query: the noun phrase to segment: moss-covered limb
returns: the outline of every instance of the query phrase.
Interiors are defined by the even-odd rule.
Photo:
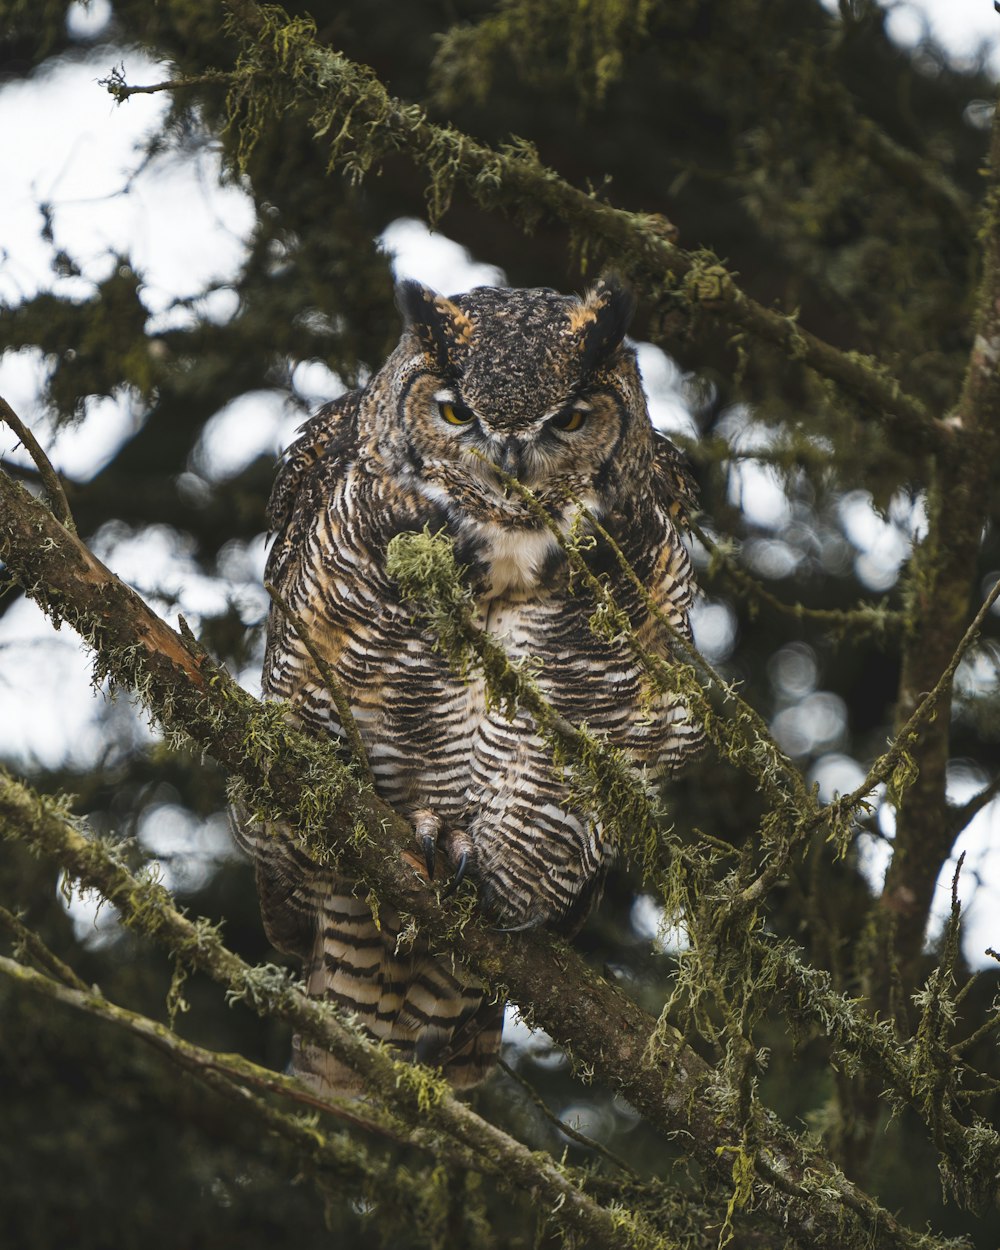
[[[555,1165],[507,1138],[453,1099],[442,1081],[389,1059],[381,1049],[346,1029],[326,1005],[307,998],[277,969],[252,969],[224,946],[215,928],[180,915],[159,883],[134,877],[104,844],[84,838],[57,800],[41,798],[0,772],[0,832],[17,837],[114,902],[125,922],[156,938],[262,1013],[284,1018],[361,1071],[370,1093],[413,1132],[447,1136],[457,1149],[466,1148],[472,1165],[544,1201],[559,1202],[559,1218],[589,1244],[597,1234],[597,1245],[662,1245],[634,1212],[610,1213],[588,1201]],[[669,1047],[666,1063],[642,1061],[654,1022],[620,991],[595,977],[571,951],[544,935],[503,937],[468,924],[463,943],[477,963],[500,957],[506,983],[522,985],[538,1019],[560,1041],[572,1042],[579,1057],[654,1121],[690,1140],[690,1153],[724,1185],[730,1183],[723,1156],[738,1136],[720,1107],[713,1072],[669,1025],[659,1029],[660,1044]],[[772,1220],[801,1245],[836,1250],[857,1244],[888,1250],[937,1250],[946,1243],[910,1232],[835,1170],[818,1150],[796,1138],[759,1106],[755,1111],[762,1174],[780,1180],[754,1186],[755,1210]]]
[[[842,639],[849,631],[853,640],[865,632],[881,637],[902,630],[905,621],[904,614],[883,604],[862,604],[854,608],[842,609],[811,608],[799,603],[787,603],[771,593],[761,581],[750,574],[694,521],[688,521],[689,528],[711,557],[707,574],[710,578],[720,571],[737,594],[749,602],[752,610],[761,605],[800,622],[808,621],[827,626],[832,634]]]
[[[67,497],[59,477],[45,452],[31,431],[19,418],[4,398],[0,396],[0,420],[10,428],[27,451],[36,467],[41,482],[57,519],[71,532],[75,532],[75,526]]]
[[[621,210],[565,182],[539,161],[536,152],[524,143],[496,151],[452,127],[431,124],[421,108],[392,98],[371,70],[320,44],[310,21],[289,18],[279,7],[259,5],[253,0],[226,0],[230,28],[241,44],[241,62],[231,81],[230,108],[241,137],[240,156],[244,161],[264,126],[294,101],[312,110],[311,122],[318,140],[328,148],[330,164],[360,178],[389,153],[403,151],[428,170],[430,210],[436,217],[446,210],[455,186],[460,183],[486,208],[503,208],[529,225],[545,214],[556,218],[624,272],[639,280],[650,297],[675,305],[678,299],[719,321],[728,333],[734,329],[775,346],[824,376],[880,421],[907,451],[942,452],[955,441],[955,430],[934,418],[919,400],[903,392],[897,380],[873,360],[842,351],[800,327],[794,318],[769,310],[746,295],[718,259],[707,252],[690,253],[677,248],[648,215]]]
[[[558,1223],[587,1245],[619,1244],[645,1250],[666,1246],[652,1234],[639,1213],[630,1213],[627,1222],[594,1202],[546,1156],[535,1154],[478,1116],[453,1096],[444,1080],[429,1071],[395,1061],[388,1052],[348,1025],[330,1005],[308,998],[282,969],[251,967],[225,946],[215,928],[182,915],[158,881],[132,875],[111,847],[83,835],[58,801],[45,799],[0,771],[0,836],[16,838],[63,866],[71,876],[100,891],[118,910],[124,923],[164,944],[181,959],[226,987],[230,997],[241,999],[259,1013],[283,1019],[327,1049],[361,1076],[367,1092],[410,1128],[442,1135],[475,1161],[477,1169],[558,1211]]]
[[[260,1066],[238,1054],[215,1052],[186,1041],[166,1025],[109,1001],[96,987],[79,983],[74,985],[33,969],[14,959],[0,956],[0,974],[61,1004],[86,1013],[124,1029],[143,1043],[157,1049],[177,1065],[202,1077],[211,1072],[243,1087],[251,1087],[274,1094],[286,1101],[312,1109],[321,1110],[351,1126],[398,1143],[410,1144],[411,1138],[406,1126],[372,1106],[362,1107],[355,1101],[344,1099],[322,1100],[314,1096],[293,1078]]]
[[[314,743],[289,729],[275,709],[256,703],[209,666],[67,533],[44,507],[14,484],[0,477],[0,555],[49,613],[68,621],[100,649],[100,667],[141,694],[151,712],[219,758],[248,786],[262,810],[300,824],[312,850],[338,846],[345,862],[383,901],[412,916],[430,933],[443,933],[463,916],[455,899],[444,907],[399,857],[411,836],[409,827],[356,782],[327,743]],[[724,1191],[731,1185],[731,1169],[719,1161],[742,1132],[706,1093],[715,1088],[716,1075],[674,1029],[658,1032],[669,1040],[670,1064],[642,1062],[656,1023],[622,992],[593,973],[576,955],[543,932],[502,936],[471,920],[461,931],[462,956],[495,984],[499,983],[534,1020],[664,1132],[684,1134],[693,1157]],[[222,949],[217,934],[178,915],[157,885],[137,882],[99,845],[74,832],[61,805],[36,801],[7,780],[0,809],[10,829],[104,893],[184,958],[216,973],[260,1009],[265,1005],[351,1062],[375,1064],[375,1052],[342,1028],[322,1005],[305,999],[284,981],[269,980]],[[848,1182],[820,1152],[800,1141],[774,1118],[757,1109],[761,1184],[753,1194],[759,1215],[801,1243],[821,1250],[873,1244],[885,1250],[913,1250],[925,1243]],[[400,1111],[394,1098],[412,1107],[427,1080],[393,1064],[382,1076],[366,1074],[366,1085]],[[538,1188],[538,1166],[533,1157],[496,1152],[511,1181]],[[562,1205],[564,1223],[578,1213],[575,1199]],[[368,837],[343,839],[360,821]],[[167,654],[158,653],[151,640],[162,637]]]
[[[752,969],[753,992],[758,1002],[781,1004],[784,1017],[794,1025],[809,1024],[834,1046],[834,1063],[839,1067],[862,1069],[879,1084],[880,1097],[898,1112],[909,1106],[919,1114],[940,1155],[940,1167],[951,1176],[953,1194],[964,1206],[975,1207],[990,1199],[1000,1160],[1000,1132],[964,1111],[966,1090],[991,1079],[960,1060],[968,1042],[950,1043],[960,1021],[947,953],[917,994],[928,1015],[934,1010],[939,1030],[931,1042],[919,1032],[901,1043],[890,1020],[874,1018],[858,1001],[838,992],[829,973],[809,965],[792,941],[774,941],[754,932],[748,942],[747,963]],[[735,987],[730,992],[734,1002],[741,996]]]
[[[0,957],[0,976],[65,1007],[77,1010],[127,1031],[132,1037],[167,1057],[178,1069],[190,1074],[234,1104],[241,1119],[252,1121],[258,1131],[284,1140],[290,1163],[297,1172],[310,1176],[323,1198],[332,1186],[353,1198],[384,1199],[387,1193],[400,1209],[412,1213],[424,1206],[429,1175],[417,1175],[369,1152],[357,1138],[331,1131],[312,1111],[306,1114],[291,1112],[252,1091],[261,1090],[323,1110],[349,1125],[400,1144],[413,1145],[412,1135],[401,1125],[367,1107],[368,1118],[361,1114],[357,1103],[327,1104],[307,1096],[295,1080],[259,1067],[237,1054],[220,1054],[187,1042],[162,1024],[110,1002],[94,990],[79,991],[63,985],[11,959]],[[448,1161],[462,1168],[468,1164],[465,1152]]]
[[[0,904],[0,928],[5,929],[13,939],[15,953],[30,958],[52,978],[76,990],[87,991],[87,986],[77,975],[74,970],[51,951],[36,933],[23,923],[19,917]]]
[[[313,643],[306,624],[293,610],[273,584],[267,583],[264,587],[272,600],[285,615],[295,633],[307,651],[333,700],[342,731],[357,769],[368,785],[374,787],[375,780],[367,754],[345,690],[338,676]]]

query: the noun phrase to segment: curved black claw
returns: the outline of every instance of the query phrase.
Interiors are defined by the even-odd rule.
[[[458,862],[454,877],[442,892],[441,897],[442,900],[451,896],[459,887],[465,876],[469,858],[468,852],[462,852]]]
[[[420,839],[424,854],[424,859],[429,879],[433,881],[435,869],[436,843],[436,839],[428,834],[423,834]]]

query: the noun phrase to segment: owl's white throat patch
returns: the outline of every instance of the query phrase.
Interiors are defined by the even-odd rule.
[[[529,592],[538,588],[548,560],[559,548],[558,540],[548,528],[537,529],[497,522],[468,519],[463,529],[476,540],[480,559],[490,568],[490,590],[487,598],[493,598],[508,593]],[[570,507],[561,519],[560,528],[565,534],[569,531],[576,510]],[[581,501],[586,509],[595,514],[599,511],[594,498],[588,496]]]
[[[510,592],[527,591],[537,588],[542,571],[548,558],[559,547],[555,537],[548,529],[532,530],[489,522],[472,522],[468,527],[478,540],[480,557],[490,570],[490,598]]]

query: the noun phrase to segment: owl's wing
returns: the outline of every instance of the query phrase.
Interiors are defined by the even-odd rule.
[[[656,434],[650,505],[643,525],[634,530],[630,542],[621,544],[657,612],[650,612],[627,578],[623,589],[623,604],[632,616],[641,645],[671,666],[679,661],[674,642],[661,623],[664,618],[680,638],[692,642],[690,615],[696,591],[691,558],[682,538],[696,505],[696,487],[683,455],[664,437]],[[695,721],[684,698],[666,691],[657,699],[657,709],[648,728],[648,740],[633,753],[657,774],[673,771],[685,758],[700,751],[704,741],[704,728]]]
[[[266,579],[280,588],[285,579],[286,565],[299,549],[305,523],[313,510],[309,506],[321,473],[328,473],[332,466],[351,452],[357,443],[356,418],[361,391],[352,391],[325,405],[298,429],[299,436],[284,452],[267,507],[267,519],[274,542],[268,560]]]
[[[677,525],[686,530],[688,518],[695,510],[697,505],[696,486],[685,456],[662,434],[654,432],[653,490],[658,504]]]
[[[324,406],[300,427],[296,441],[285,451],[266,512],[274,541],[266,565],[265,582],[275,585],[285,598],[296,598],[289,587],[303,561],[307,529],[319,506],[320,477],[337,469],[337,462],[352,454],[356,441],[357,392],[351,392]],[[232,808],[235,838],[254,860],[263,921],[270,940],[280,949],[307,959],[313,945],[316,916],[329,887],[329,877],[309,862],[280,825],[255,824],[237,800]],[[284,614],[272,606],[268,625],[267,652],[262,683],[265,695],[274,695],[273,672],[294,641]]]

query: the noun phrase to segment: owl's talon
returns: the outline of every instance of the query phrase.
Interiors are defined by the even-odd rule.
[[[429,880],[433,880],[435,873],[436,843],[436,839],[425,833],[421,838],[421,843],[423,850],[425,863]]]
[[[443,900],[451,896],[458,888],[464,879],[469,859],[469,855],[467,851],[463,851],[460,856],[453,878],[442,892],[440,897]]]

